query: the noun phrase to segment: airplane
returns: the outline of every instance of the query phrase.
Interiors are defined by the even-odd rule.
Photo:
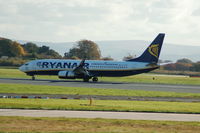
[[[55,75],[62,79],[83,79],[84,82],[89,82],[90,78],[94,82],[98,82],[98,77],[118,77],[134,75],[144,73],[146,73],[156,69],[159,68],[158,61],[163,42],[165,35],[164,33],[159,33],[157,36],[147,48],[143,53],[142,55],[136,58],[131,59],[124,61],[113,61],[91,60],[87,60],[83,59],[82,61],[80,60],[57,59],[42,59],[30,61],[19,67],[19,70],[26,73],[27,75],[32,76],[32,80],[35,80],[35,75]]]

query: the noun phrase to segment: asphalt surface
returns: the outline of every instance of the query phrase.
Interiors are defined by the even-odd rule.
[[[50,110],[31,110],[11,109],[0,109],[0,116],[15,116],[34,117],[57,117],[76,118],[97,118],[116,119],[120,119],[139,120],[156,120],[175,121],[200,121],[200,114],[183,114],[163,113],[149,113],[129,112],[113,112],[93,111],[70,111]]]
[[[60,94],[25,94],[7,93],[0,93],[0,98],[14,98],[19,99],[23,98],[34,99],[84,99],[82,100],[93,98],[91,99],[100,100],[120,100],[137,101],[160,101],[177,102],[200,102],[200,98],[192,98],[188,97],[184,98],[178,97],[150,97],[132,96],[113,96],[95,95],[78,95]]]
[[[160,91],[175,92],[194,93],[200,93],[200,86],[190,85],[173,85],[157,84],[153,84],[135,83],[115,82],[96,82],[98,83],[90,82],[86,82],[78,81],[72,80],[74,81],[64,80],[44,80],[38,79],[34,80],[26,79],[6,78],[0,78],[0,83],[11,83],[24,84],[43,85],[58,86],[75,87],[100,88],[104,88],[123,89],[139,90],[152,91]]]

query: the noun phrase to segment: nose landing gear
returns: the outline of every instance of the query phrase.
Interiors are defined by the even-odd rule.
[[[35,80],[35,76],[33,74],[32,79],[33,80]]]

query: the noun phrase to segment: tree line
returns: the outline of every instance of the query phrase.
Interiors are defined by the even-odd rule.
[[[40,47],[35,44],[30,42],[23,44],[18,43],[18,42],[7,39],[2,39],[1,37],[0,42],[0,57],[4,56],[11,57],[16,57],[25,59],[38,58],[40,59],[45,58],[61,58],[61,56],[55,51],[51,49],[47,46],[42,46]]]
[[[189,71],[200,72],[200,61],[194,62],[188,59],[184,58],[182,59],[180,59],[175,62],[177,63],[171,63],[163,66],[164,71],[165,70],[174,71]]]
[[[83,59],[90,60],[114,60],[110,56],[106,57],[101,57],[101,52],[97,44],[92,41],[88,40],[81,40],[75,43],[73,47],[67,52],[64,53],[64,56],[62,56],[58,53],[52,49],[51,49],[47,46],[44,45],[40,47],[38,46],[34,43],[30,42],[23,44],[21,44],[15,41],[13,41],[9,39],[4,38],[0,38],[0,65],[3,66],[19,66],[29,60],[38,59],[75,59],[79,60]]]
[[[26,61],[35,59],[54,58],[62,58],[62,56],[58,53],[55,51],[51,49],[47,46],[42,46],[40,47],[35,44],[30,42],[23,44],[21,44],[15,41],[13,41],[9,39],[4,38],[0,38],[0,66],[19,66],[25,63]]]

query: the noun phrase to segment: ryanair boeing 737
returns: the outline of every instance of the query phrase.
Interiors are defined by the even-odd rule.
[[[26,63],[20,67],[19,68],[21,71],[32,77],[33,81],[35,79],[34,75],[56,75],[60,78],[65,79],[76,79],[78,78],[83,79],[84,82],[88,82],[91,78],[93,82],[97,82],[99,77],[105,76],[110,77],[117,77],[133,75],[143,73],[145,73],[153,70],[159,68],[158,61],[165,34],[161,33],[153,40],[153,41],[149,46],[144,52],[142,55],[137,58],[132,59],[125,61],[111,61],[89,60],[83,60],[81,61],[77,60],[55,59],[48,59],[34,60]]]

